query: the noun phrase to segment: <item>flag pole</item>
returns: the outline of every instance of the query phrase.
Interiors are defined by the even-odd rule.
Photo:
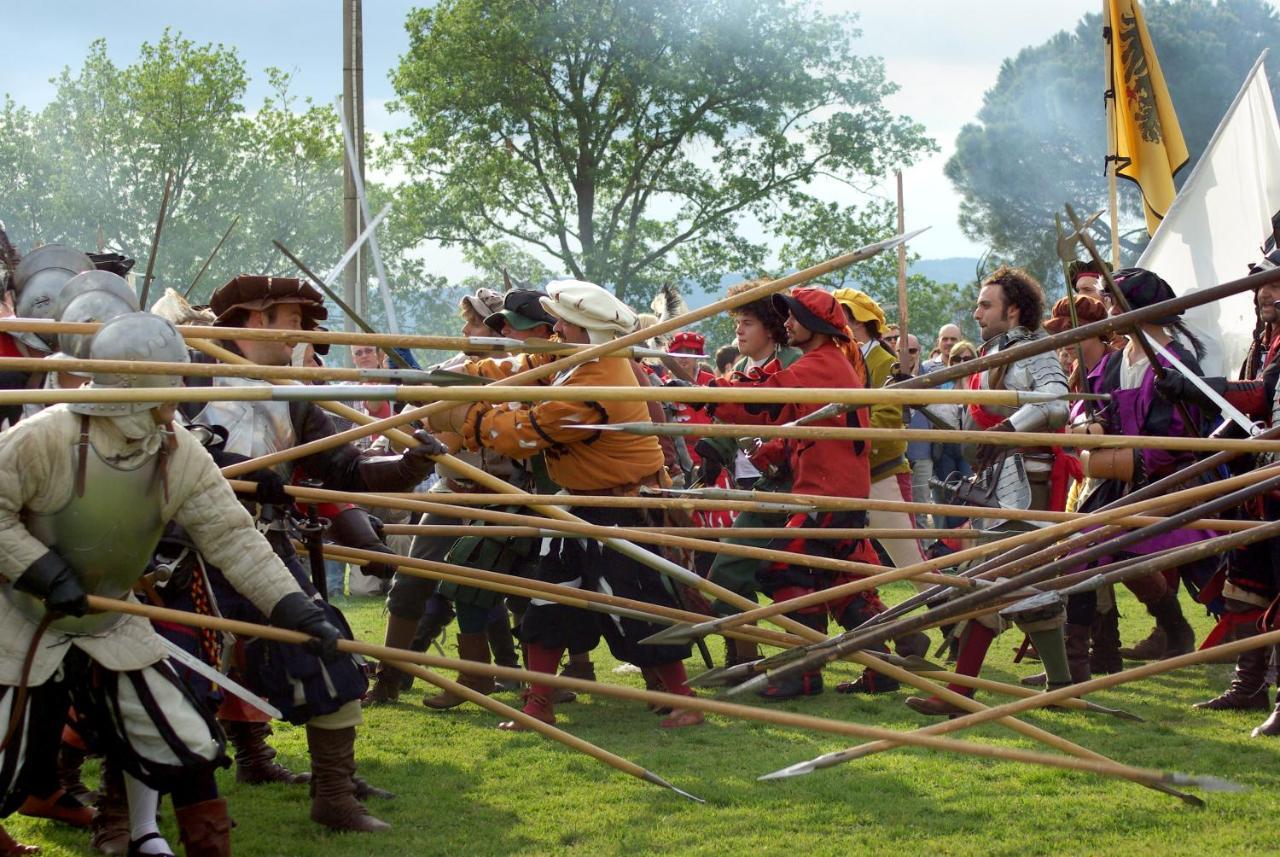
[[[1107,154],[1104,163],[1108,181],[1109,205],[1109,221],[1111,236],[1111,261],[1114,269],[1120,269],[1120,247],[1118,227],[1118,193],[1116,171],[1117,162],[1116,158],[1117,152],[1115,105],[1116,94],[1114,76],[1114,54],[1112,42],[1115,36],[1111,26],[1110,0],[1103,0],[1102,16],[1104,45],[1104,101],[1106,109],[1107,141]]]

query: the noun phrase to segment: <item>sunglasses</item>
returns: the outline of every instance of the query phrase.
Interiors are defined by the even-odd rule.
[[[895,342],[899,340],[900,336],[898,335],[894,335],[890,334],[883,337],[886,341],[890,341]]]
[[[960,356],[952,357],[950,363],[953,365],[959,363],[967,362],[976,358],[972,355],[967,355],[965,356]]]
[[[909,354],[915,354],[919,353],[920,349],[917,347],[915,348],[908,348],[907,350]]]

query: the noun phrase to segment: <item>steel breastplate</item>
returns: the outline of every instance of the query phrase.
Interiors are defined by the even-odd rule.
[[[296,441],[289,403],[269,401],[225,401],[209,403],[192,421],[206,425],[223,427],[229,433],[223,448],[228,452],[252,459],[293,447]],[[262,382],[233,378],[214,378],[214,386],[265,386]],[[283,478],[289,479],[292,465],[287,462],[274,466]]]
[[[159,472],[160,454],[150,455],[131,467],[106,461],[90,443],[84,458],[83,493],[77,496],[75,492],[61,510],[45,513],[27,513],[23,519],[32,535],[55,551],[76,572],[86,593],[119,599],[128,593],[147,568],[164,529],[162,514],[163,487]],[[125,618],[121,614],[108,613],[59,618],[50,625],[54,630],[76,634],[93,634],[105,631]],[[12,589],[11,595],[20,611],[37,622],[47,613],[43,601]],[[79,443],[70,446],[73,474],[79,466]]]

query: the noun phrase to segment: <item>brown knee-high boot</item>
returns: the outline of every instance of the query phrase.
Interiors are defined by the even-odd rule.
[[[313,821],[333,829],[361,832],[375,832],[389,829],[390,825],[372,816],[356,796],[355,772],[356,766],[354,749],[356,734],[355,726],[336,729],[324,729],[309,725],[305,728],[312,762],[312,802],[310,816]]]
[[[483,633],[459,633],[457,637],[459,658],[485,664],[489,663],[490,653],[488,637]],[[435,710],[446,710],[460,705],[466,700],[447,691],[443,691],[435,696],[424,697],[423,705]],[[457,680],[461,684],[486,695],[493,694],[495,686],[494,679],[490,676],[474,676],[462,673]]]
[[[398,701],[403,681],[403,673],[386,663],[380,662],[378,666],[374,685],[366,695],[362,703],[365,707],[394,703]],[[391,648],[409,649],[413,641],[418,625],[417,621],[388,614],[384,645]]]
[[[277,751],[267,743],[267,738],[274,733],[269,723],[226,720],[220,720],[234,751],[237,782],[253,785],[269,783],[302,784],[310,782],[310,774],[294,772],[274,761]]]
[[[231,824],[225,799],[218,798],[175,808],[175,814],[179,829],[180,839],[187,857],[227,857],[231,856],[230,836]]]
[[[1223,693],[1213,699],[1193,704],[1195,708],[1214,710],[1266,710],[1270,708],[1267,678],[1270,664],[1270,645],[1243,651],[1237,655],[1235,671],[1231,683]],[[1253,623],[1242,623],[1231,628],[1227,637],[1228,641],[1246,639],[1259,633]]]

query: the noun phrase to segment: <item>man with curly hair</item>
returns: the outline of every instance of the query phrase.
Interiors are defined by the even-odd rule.
[[[1041,285],[1023,269],[1003,265],[982,282],[974,315],[984,340],[981,355],[994,353],[1048,336],[1041,323],[1044,312],[1044,294]],[[1031,493],[1031,509],[1063,509],[1070,480],[1070,463],[1060,451],[1043,447],[1017,449],[991,444],[977,446],[975,468],[979,472],[1000,467],[1005,450],[1022,454]],[[1066,424],[1069,409],[1064,399],[1016,406],[970,405],[961,411],[963,429],[1030,432],[1059,430]],[[970,388],[1049,392],[1064,396],[1068,391],[1066,375],[1054,353],[1046,352],[975,374],[970,379]],[[1030,615],[1020,614],[1009,616],[1033,640],[1046,672],[1049,690],[1072,684],[1063,632],[1065,613],[1060,603]],[[956,673],[977,676],[993,638],[1003,629],[999,616],[968,622],[962,633]],[[963,713],[961,709],[935,696],[909,698],[906,704],[920,713],[937,716]],[[972,695],[973,689],[951,684],[954,691]]]

